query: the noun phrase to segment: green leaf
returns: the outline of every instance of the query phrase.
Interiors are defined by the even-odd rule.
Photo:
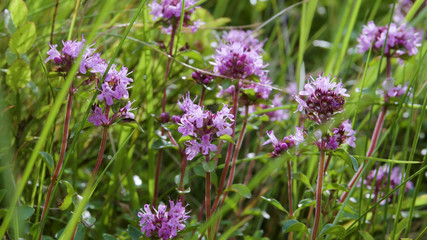
[[[142,232],[138,229],[131,225],[128,225],[128,232],[131,239],[132,240],[137,240],[142,236],[143,236]]]
[[[104,240],[116,240],[117,238],[109,234],[105,233],[102,234]]]
[[[339,225],[326,224],[324,228],[322,230],[320,234],[321,236],[324,235],[331,234],[329,235],[334,235],[338,238],[340,239],[345,236],[345,229],[343,226]]]
[[[288,211],[281,205],[279,201],[273,198],[267,198],[263,196],[261,196],[261,200],[262,199],[268,202],[275,207],[281,211],[282,211],[288,214]]]
[[[359,231],[360,235],[362,236],[364,240],[375,240],[373,236],[369,233],[365,231]]]
[[[202,165],[203,169],[207,172],[213,172],[215,170],[216,166],[216,165],[215,161],[210,160],[209,162],[206,162],[204,158],[200,158],[201,160]]]
[[[53,172],[52,171],[54,166],[54,161],[51,154],[50,154],[46,152],[40,152],[40,153],[43,157],[43,158],[49,169],[49,171]]]
[[[196,139],[194,138],[196,137],[189,135],[181,137],[178,141],[178,143],[181,143],[187,141]]]
[[[356,158],[351,155],[346,151],[343,149],[336,149],[335,151],[335,155],[336,155],[345,161],[348,165],[352,167],[355,172],[358,168],[358,162]]]
[[[339,190],[347,192],[349,190],[346,187],[340,184],[336,183],[328,183],[324,188],[324,190]]]
[[[33,44],[36,39],[36,28],[34,23],[32,22],[28,22],[18,28],[13,34],[9,42],[9,46],[11,50],[19,55],[23,54],[31,48]]]
[[[246,185],[240,184],[234,184],[229,187],[231,188],[224,190],[227,191],[232,191],[236,192],[241,196],[246,198],[250,198],[252,196],[250,191],[248,187]]]
[[[67,195],[59,205],[59,207],[61,210],[65,210],[70,206],[73,201],[73,196],[75,193],[75,191],[73,187],[68,181],[62,180],[60,182],[61,184],[65,184],[67,191]]]
[[[20,220],[26,220],[30,218],[33,214],[35,210],[32,207],[23,205],[22,206],[18,206],[17,213],[19,217]]]
[[[31,70],[29,66],[22,60],[17,60],[7,69],[6,78],[6,84],[10,87],[15,91],[26,86],[26,85],[31,79]]]
[[[7,48],[5,54],[6,62],[10,65],[12,65],[17,59],[17,55],[10,50],[10,48]]]
[[[299,202],[298,206],[299,206],[295,211],[295,215],[297,215],[297,213],[305,208],[309,207],[316,204],[316,201],[312,199],[303,199]]]
[[[292,179],[294,179],[302,182],[306,187],[312,191],[313,191],[313,189],[308,179],[304,174],[300,172],[295,172],[297,173],[292,173]]]
[[[283,224],[282,231],[283,233],[296,232],[303,232],[308,234],[309,233],[307,227],[302,223],[294,219],[292,219],[285,221],[285,223]]]
[[[28,10],[26,5],[23,0],[12,0],[9,5],[9,9],[11,16],[13,22],[16,27],[18,27],[25,23],[27,20]]]
[[[218,138],[221,140],[224,140],[230,143],[234,144],[234,142],[233,138],[229,135],[222,135]]]
[[[176,147],[172,142],[163,140],[164,139],[157,139],[159,140],[155,140],[151,146],[152,149],[157,149],[155,150],[166,148],[176,148]]]
[[[179,54],[178,56],[185,56],[196,61],[203,63],[204,61],[202,55],[198,52],[194,50],[187,50],[189,51],[184,51]]]

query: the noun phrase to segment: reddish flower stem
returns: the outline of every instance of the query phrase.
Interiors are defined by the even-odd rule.
[[[155,178],[153,202],[152,206],[156,206],[157,197],[158,193],[158,183],[160,172],[161,163],[162,157],[162,152],[164,152],[160,149],[158,153],[156,165]]]
[[[71,116],[71,112],[73,100],[74,92],[73,83],[69,90],[66,110],[62,139],[59,159],[50,183],[46,197],[40,221],[39,231],[40,231],[39,239],[43,238],[42,237],[44,221],[44,218],[47,213],[49,209],[51,197],[55,184],[58,179],[59,174],[62,168],[66,150],[69,131],[69,125]]]
[[[229,143],[229,144],[223,170],[218,188],[216,197],[211,210],[211,215],[215,210],[218,204],[222,194],[226,176],[228,172],[229,165],[231,160],[233,147],[234,145],[233,143]],[[234,117],[234,121],[232,125],[233,132],[231,137],[234,139],[235,133],[235,125],[237,118],[237,113],[239,94],[239,90],[237,86],[236,88],[233,97],[233,104],[232,113]]]
[[[95,179],[98,171],[102,162],[103,157],[106,145],[107,140],[108,126],[103,126],[103,131],[101,143],[98,155],[96,164],[94,169],[92,173],[92,178]],[[106,118],[109,119],[109,114],[110,108],[107,104],[106,108],[105,113]]]
[[[211,214],[210,210],[211,192],[211,191],[210,172],[206,171],[206,176],[205,183],[206,181],[205,198],[205,202],[206,208],[205,206],[206,212],[206,222],[208,222],[210,218]],[[211,238],[211,227],[208,227],[207,232],[207,239],[210,240]],[[209,160],[209,154],[207,154],[206,157],[206,161],[208,164]]]
[[[329,155],[325,164],[324,170],[324,174],[326,174],[327,169],[329,165],[332,155]]]
[[[204,98],[205,93],[205,89],[204,86],[200,86],[202,87],[202,90],[199,102],[199,106],[202,106]]]
[[[321,215],[321,207],[322,191],[324,172],[325,153],[324,149],[320,151],[320,156],[318,170],[318,176],[316,192],[316,199],[315,216],[313,229],[311,237],[311,240],[315,240],[316,239]]]

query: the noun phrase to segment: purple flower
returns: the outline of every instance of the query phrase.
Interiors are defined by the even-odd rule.
[[[170,209],[167,212],[167,206],[163,204],[159,204],[157,211],[153,206],[154,213],[151,211],[149,203],[144,205],[144,209],[140,209],[137,216],[141,218],[140,223],[142,233],[146,235],[149,238],[155,235],[163,240],[172,239],[177,236],[178,232],[183,230],[185,227],[185,222],[189,217],[188,212],[185,211],[185,206],[179,201],[175,204],[173,201],[169,200]]]
[[[385,190],[387,186],[388,179],[390,178],[390,184],[389,182],[390,189],[394,189],[402,183],[402,168],[395,166],[390,173],[390,169],[387,165],[383,165],[378,167],[378,173],[377,169],[373,169],[367,176],[366,180],[364,180],[364,184],[367,185],[368,189],[374,189],[374,195],[379,194],[380,196],[384,196],[386,192],[381,192],[381,190]],[[405,192],[410,191],[414,187],[412,182],[409,180],[406,184]],[[393,196],[394,195],[390,195],[389,202],[392,202]],[[359,182],[358,186],[362,185]],[[384,202],[380,203],[384,205]]]
[[[162,21],[170,26],[163,29],[165,33],[170,34],[173,28],[172,24],[179,24],[181,16],[182,6],[182,0],[156,0],[149,4],[148,5],[151,9],[150,13],[153,17],[153,21]],[[191,14],[195,11],[196,7],[190,9],[189,8],[195,4],[195,0],[186,0],[185,3],[184,8],[189,10],[184,11],[184,18],[183,27],[190,27],[192,32],[195,32],[200,26],[205,24],[199,20],[193,22],[190,20]]]
[[[110,69],[106,76],[105,80],[101,86],[100,92],[101,92],[98,96],[98,101],[105,101],[107,105],[111,106],[114,99],[118,100],[125,99],[129,98],[129,94],[127,89],[129,88],[129,84],[134,81],[132,79],[127,77],[131,72],[128,73],[128,69],[123,66],[118,72],[116,69],[116,65],[113,65]],[[105,72],[106,68],[100,67],[95,70],[101,73]]]
[[[223,34],[222,39],[229,43],[237,42],[242,44],[245,48],[250,49],[254,51],[262,52],[263,51],[262,47],[263,49],[264,42],[260,42],[256,37],[257,35],[252,31],[235,30],[231,30],[228,32],[223,32]]]
[[[186,147],[185,151],[188,160],[192,160],[199,153],[207,155],[218,148],[212,143],[215,134],[218,138],[223,135],[230,135],[234,132],[231,127],[234,117],[230,112],[230,109],[224,104],[222,109],[215,114],[194,103],[195,99],[192,101],[188,92],[182,102],[178,101],[178,105],[184,112],[183,117],[175,117],[175,119],[179,119],[178,126],[179,124],[178,131],[184,136],[192,136],[195,138],[185,142]]]
[[[134,119],[135,117],[134,113],[130,112],[131,111],[136,110],[133,108],[131,108],[131,106],[134,101],[132,102],[128,101],[128,102],[124,107],[119,109],[118,116],[119,117],[123,118]]]
[[[304,137],[303,128],[296,127],[296,134],[295,136],[291,135],[283,138],[283,140],[278,140],[275,135],[273,131],[266,131],[266,133],[269,138],[270,139],[266,141],[262,144],[265,145],[271,143],[274,149],[270,156],[274,157],[281,156],[282,152],[286,151],[290,148],[298,145],[304,141]]]
[[[263,68],[267,66],[263,63],[262,56],[258,52],[248,49],[240,42],[234,42],[230,43],[222,44],[217,48],[215,56],[213,58],[215,62],[210,62],[214,67],[213,71],[218,74],[237,79],[243,79],[253,75],[260,77],[264,72]]]
[[[359,53],[363,53],[367,51],[372,47],[374,49],[372,50],[380,53],[385,43],[385,48],[384,52],[386,56],[399,58],[401,56],[406,54],[410,56],[418,54],[418,47],[420,47],[422,38],[419,33],[415,31],[415,29],[411,27],[407,27],[405,23],[398,26],[394,23],[391,23],[388,29],[388,25],[379,27],[374,24],[373,20],[363,27],[361,35],[357,39],[359,43],[356,47],[359,49]],[[388,30],[388,37],[387,34],[387,28]]]
[[[322,76],[320,73],[316,79],[310,76],[312,81],[306,84],[305,85],[305,89],[295,96],[296,100],[299,104],[297,111],[300,111],[304,113],[306,118],[310,119],[318,124],[322,124],[328,121],[337,113],[342,112],[345,101],[344,97],[350,96],[346,93],[346,89],[342,87],[341,80],[339,83],[335,83],[333,78],[332,80],[329,76]]]
[[[104,124],[108,124],[108,120],[103,113],[102,109],[100,107],[96,106],[94,111],[93,111],[91,116],[88,119],[88,121],[92,123],[96,126],[99,126]]]
[[[57,44],[51,45],[50,44],[50,48],[47,53],[49,57],[45,61],[45,63],[52,60],[54,64],[59,66],[59,70],[65,72],[69,70],[74,61],[79,55],[83,49],[83,48],[86,41],[83,37],[81,42],[76,40],[72,41],[71,40],[65,41],[67,42],[62,41],[63,45],[62,52],[61,54],[57,49]],[[93,45],[87,47],[84,50],[83,56],[80,64],[79,71],[82,74],[86,74],[87,70],[91,68],[95,67],[95,65],[101,62],[100,55],[98,54],[94,54],[95,49],[90,47]]]
[[[215,77],[211,75],[207,74],[197,71],[196,71],[192,73],[192,77],[197,83],[201,84],[205,84],[205,85],[210,83]]]

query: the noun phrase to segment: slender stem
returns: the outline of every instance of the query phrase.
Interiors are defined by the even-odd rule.
[[[314,207],[313,205],[311,206],[310,207],[306,222],[306,226],[308,229],[309,225],[312,215]],[[307,235],[305,234],[304,233],[302,240],[305,240]]]
[[[325,152],[326,151],[322,150],[320,152],[320,156],[318,170],[318,176],[316,192],[316,199],[315,216],[313,229],[311,237],[311,240],[315,240],[317,235],[321,213],[321,208],[322,190],[323,182],[324,170]]]
[[[324,174],[326,174],[327,169],[329,165],[332,155],[329,155],[326,161],[324,169]]]
[[[101,143],[98,155],[96,164],[94,170],[93,168],[92,177],[95,178],[97,174],[97,173],[102,162],[103,156],[105,150],[107,139],[108,128],[109,127],[105,126],[103,127],[103,131]]]
[[[187,163],[187,159],[185,154],[183,155],[181,155],[181,173],[180,180],[179,189],[181,192],[181,201],[184,202],[184,195],[183,191],[184,191],[183,185],[185,173]]]
[[[384,105],[380,114],[377,120],[371,140],[371,142],[368,151],[366,155],[367,157],[371,157],[374,151],[379,139],[380,134],[384,121],[387,110],[387,105]],[[359,168],[351,180],[348,187],[348,191],[343,193],[339,201],[339,203],[343,203],[351,189],[353,188],[359,176],[362,172],[364,167],[368,162],[367,158],[365,161]]]
[[[63,131],[61,146],[59,159],[50,183],[46,197],[40,221],[39,231],[40,231],[39,239],[42,238],[44,218],[48,211],[50,203],[52,192],[55,184],[58,179],[59,174],[63,165],[66,150],[69,131],[69,125],[71,116],[71,112],[73,100],[74,92],[73,83],[70,87],[69,91],[67,104],[64,122],[64,126]]]
[[[202,90],[199,102],[199,106],[202,106],[204,98],[206,88],[205,90],[205,87],[202,85],[201,84]]]
[[[367,230],[365,231],[369,232],[371,226],[373,225],[376,211],[376,205],[372,210],[372,214],[370,223],[367,227]],[[373,204],[377,203],[378,199],[379,190],[380,190],[376,185],[375,188],[374,195],[375,193]]]
[[[162,159],[163,151],[160,149],[158,153],[156,166],[155,177],[154,191],[153,202],[153,206],[157,205],[156,204],[158,192],[158,184],[160,172],[161,163]]]
[[[218,204],[222,194],[226,176],[228,172],[229,165],[231,160],[233,147],[234,143],[229,143],[226,158],[219,185],[218,186],[217,194],[211,210],[211,213],[213,213]],[[232,125],[233,133],[232,132],[232,137],[234,140],[235,130],[235,125],[237,118],[237,109],[238,105],[239,93],[238,87],[236,87],[233,97],[233,104],[232,113],[234,117],[234,121]]]
[[[291,161],[287,161],[288,182],[288,193],[289,211],[289,215],[290,219],[293,219],[294,215],[293,210],[293,197],[292,180],[292,176]],[[289,240],[292,240],[293,238],[293,233],[292,231],[289,235]]]
[[[205,193],[206,217],[206,222],[208,222],[210,218],[211,214],[210,210],[211,192],[211,191],[210,172],[206,171],[206,176],[205,183],[206,181]],[[207,238],[209,240],[211,239],[211,227],[208,227],[207,232],[208,235]],[[206,161],[208,164],[209,160],[209,154],[207,154],[206,157]]]
[[[236,162],[242,145],[244,136],[246,131],[247,124],[248,118],[248,105],[246,105],[245,108],[245,115],[244,120],[241,131],[239,137],[233,156],[231,170],[227,186],[228,189],[232,184],[234,179],[236,166]],[[227,193],[224,194],[227,195]]]

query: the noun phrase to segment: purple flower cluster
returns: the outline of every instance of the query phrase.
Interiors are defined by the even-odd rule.
[[[387,182],[389,178],[389,173],[390,175],[390,189],[394,189],[399,185],[402,183],[402,172],[401,168],[397,167],[394,167],[391,172],[392,173],[389,172],[390,168],[386,165],[385,165],[378,167],[378,173],[376,173],[377,169],[373,169],[368,175],[366,179],[363,184],[367,185],[368,189],[370,189],[374,188],[378,195],[381,188],[385,189],[387,185]],[[406,192],[414,188],[412,181],[408,181],[406,185],[405,192]],[[392,198],[390,195],[389,202],[391,202]],[[360,182],[358,185],[360,186]],[[376,174],[376,179],[375,177]]]
[[[137,216],[141,218],[139,225],[141,226],[141,231],[149,238],[157,234],[157,237],[163,239],[163,240],[172,239],[177,236],[178,232],[183,230],[185,227],[185,223],[189,216],[181,202],[179,201],[175,204],[173,201],[169,200],[170,207],[168,212],[167,210],[167,206],[163,204],[159,204],[157,211],[153,206],[154,213],[151,211],[149,203],[144,205],[144,209],[140,209]]]
[[[210,83],[215,77],[211,75],[207,74],[204,73],[199,71],[196,71],[192,73],[192,78],[199,84],[205,85]]]
[[[421,45],[421,37],[419,33],[415,31],[415,29],[411,27],[407,27],[406,24],[402,24],[398,27],[395,23],[391,23],[389,29],[388,28],[388,25],[384,26],[376,26],[374,22],[370,21],[368,24],[363,27],[361,35],[357,38],[358,42],[357,48],[359,49],[359,53],[363,53],[367,51],[372,47],[374,51],[380,52],[385,44],[385,48],[384,55],[391,57],[399,57],[406,54],[410,56],[418,54],[418,49]],[[388,36],[387,35],[387,28],[388,30]]]
[[[47,53],[48,55],[47,60],[46,58],[45,63],[52,60],[55,65],[57,65],[59,72],[68,72],[75,60],[79,55],[83,49],[86,41],[83,37],[81,42],[76,40],[72,41],[70,40],[66,41],[62,41],[63,47],[61,53],[57,49],[57,44],[51,45]],[[90,47],[92,46],[87,46],[84,50],[82,58],[79,69],[79,73],[86,74],[88,70],[96,66],[102,61],[99,54],[94,54],[95,49]]]
[[[262,52],[263,50],[264,41],[260,42],[256,37],[256,36],[253,31],[233,30],[228,31],[230,32],[224,32],[222,38],[225,42],[232,43],[236,42],[242,44],[244,48],[254,51],[258,52]]]
[[[388,97],[389,98],[398,97],[402,95],[407,91],[408,87],[408,83],[406,83],[402,86],[403,85],[399,85],[395,86],[394,83],[394,79],[392,78],[387,78],[382,84],[384,96],[387,102]]]
[[[184,111],[184,115],[178,119],[176,115],[172,118],[179,124],[178,130],[182,135],[183,137],[190,136],[195,138],[185,142],[186,147],[185,151],[188,160],[192,160],[198,153],[205,155],[212,151],[216,151],[217,146],[211,143],[214,138],[214,136],[219,137],[223,135],[230,135],[234,132],[231,127],[235,117],[230,113],[231,109],[226,105],[224,104],[222,109],[215,114],[194,103],[195,99],[191,100],[189,92],[184,98],[182,102],[178,101],[179,108]]]
[[[326,150],[334,150],[341,146],[343,144],[347,144],[352,147],[354,148],[355,147],[355,143],[356,137],[354,136],[356,132],[357,131],[353,130],[350,122],[347,118],[347,120],[342,123],[341,123],[339,127],[333,129],[331,134],[327,133],[322,136],[322,132],[319,130],[314,133],[315,136],[317,140],[316,144],[319,149]]]
[[[346,89],[342,87],[342,82],[337,83],[329,76],[322,76],[320,73],[316,79],[310,76],[312,81],[306,84],[305,85],[305,89],[295,96],[296,100],[299,104],[297,111],[304,113],[307,118],[319,124],[322,124],[329,121],[335,114],[341,112],[343,108],[345,101],[344,97],[350,96],[346,93]]]
[[[249,77],[253,75],[258,76],[262,76],[264,72],[263,68],[266,66],[263,62],[262,57],[258,52],[247,48],[245,45],[240,42],[223,43],[216,49],[216,53],[213,57],[215,61],[210,63],[214,66],[213,72],[219,74],[236,79],[244,79]]]
[[[150,13],[153,17],[153,20],[156,21],[159,19],[164,22],[169,26],[164,29],[164,33],[171,34],[173,27],[177,27],[179,23],[181,17],[182,5],[182,0],[160,0],[160,2],[155,0],[150,4],[147,5],[152,9]],[[190,18],[192,13],[194,12],[197,7],[195,7],[188,10],[184,10],[184,16],[183,27],[190,27],[193,33],[197,30],[200,26],[205,24],[199,20],[192,22]],[[185,0],[184,9],[186,9],[194,5],[197,2],[194,0]]]
[[[270,143],[273,145],[274,149],[270,156],[274,157],[281,156],[282,152],[289,150],[288,149],[298,145],[304,141],[304,129],[297,126],[296,129],[296,133],[297,134],[284,137],[283,140],[278,140],[275,136],[273,131],[267,131],[266,133],[269,138],[270,139],[266,141],[262,144],[265,145]]]

